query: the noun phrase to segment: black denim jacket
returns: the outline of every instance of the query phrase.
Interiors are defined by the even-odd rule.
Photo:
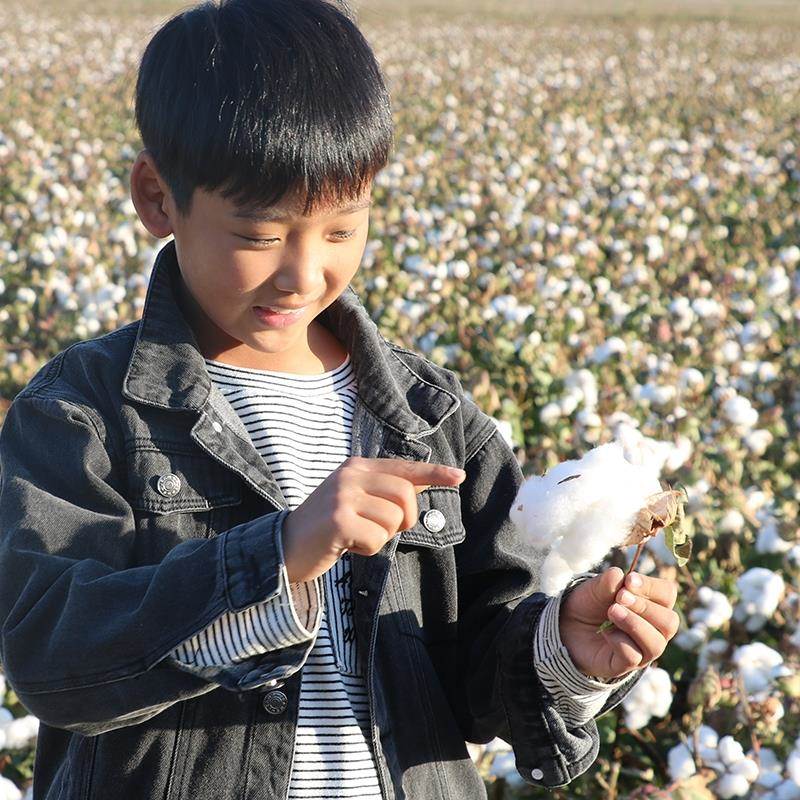
[[[226,610],[241,610],[280,591],[278,537],[289,507],[235,412],[211,381],[195,339],[176,302],[178,267],[172,239],[157,254],[141,320],[67,348],[45,364],[11,403],[0,437],[0,655],[8,682],[29,712],[40,718],[34,778],[34,800],[152,797],[167,800],[283,800],[287,794],[301,677],[313,640],[223,667],[182,667],[166,655]],[[384,339],[350,285],[319,317],[350,352],[360,389],[352,427],[352,455],[447,463],[465,468],[468,478],[458,487],[433,486],[417,495],[420,518],[371,558],[351,553],[355,632],[365,660],[373,744],[384,797],[418,800],[486,798],[485,788],[464,744],[502,737],[514,747],[518,771],[529,784],[560,787],[588,769],[598,754],[595,722],[568,728],[534,673],[533,634],[547,597],[537,592],[531,553],[510,522],[507,512],[523,478],[518,462],[492,420],[467,397],[454,373]],[[616,705],[641,675],[639,671],[609,698],[601,713]],[[423,520],[429,508],[443,512],[445,527],[430,531]],[[177,475],[179,492],[159,492],[161,475]]]

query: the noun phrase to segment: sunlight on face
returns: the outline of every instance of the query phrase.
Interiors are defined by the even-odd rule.
[[[323,208],[303,218],[300,203],[283,203],[255,213],[241,209],[218,194],[197,189],[189,218],[175,220],[174,229],[177,253],[184,284],[181,300],[204,356],[215,359],[264,364],[277,363],[290,364],[293,356],[299,361],[310,352],[310,332],[315,317],[342,293],[359,268],[368,236],[370,189],[354,202]],[[308,306],[298,320],[285,328],[270,328],[254,313],[254,306]]]

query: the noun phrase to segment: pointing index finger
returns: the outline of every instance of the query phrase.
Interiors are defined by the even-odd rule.
[[[668,608],[672,608],[677,600],[678,587],[675,581],[650,577],[637,572],[632,572],[626,576],[625,585],[631,592]]]
[[[442,464],[414,461],[397,458],[374,458],[367,461],[371,462],[366,467],[372,466],[381,471],[386,472],[405,478],[415,484],[421,490],[433,485],[458,485],[467,477],[464,470]]]

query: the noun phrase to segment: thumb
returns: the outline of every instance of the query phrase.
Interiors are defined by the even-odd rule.
[[[589,587],[593,604],[596,608],[605,612],[608,608],[615,600],[616,595],[623,585],[625,576],[624,572],[618,567],[611,567],[592,580]]]
[[[616,594],[624,583],[624,573],[619,567],[612,567],[604,572],[591,578],[586,579],[566,592],[566,597],[564,601],[564,616],[587,625],[597,625],[605,621],[609,607],[614,602]]]

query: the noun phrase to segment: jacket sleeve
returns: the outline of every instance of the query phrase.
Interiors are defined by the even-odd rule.
[[[458,638],[460,673],[458,692],[458,711],[466,740],[482,744],[498,736],[513,746],[518,774],[529,784],[551,788],[564,786],[589,768],[599,752],[599,734],[593,717],[579,724],[562,713],[553,696],[544,686],[535,668],[534,642],[538,624],[550,598],[536,589],[538,582],[534,569],[539,560],[531,545],[524,541],[509,518],[510,507],[524,478],[518,462],[493,420],[465,398],[465,414],[471,412],[472,421],[465,429],[479,432],[466,436],[465,479],[460,485],[462,518],[466,532],[466,540],[455,547],[458,581]],[[612,690],[595,717],[616,706],[643,673],[639,672]]]
[[[0,435],[0,657],[7,680],[29,712],[49,725],[91,735],[146,721],[172,704],[220,687],[240,692],[292,674],[302,666],[314,642],[310,639],[224,667],[184,666],[167,657],[174,648],[226,612],[238,612],[277,596],[283,587],[279,543],[286,508],[236,526],[215,537],[189,540],[176,545],[158,565],[135,564],[135,522],[131,507],[118,488],[120,476],[104,444],[105,427],[92,408],[62,398],[23,390],[10,405]]]

